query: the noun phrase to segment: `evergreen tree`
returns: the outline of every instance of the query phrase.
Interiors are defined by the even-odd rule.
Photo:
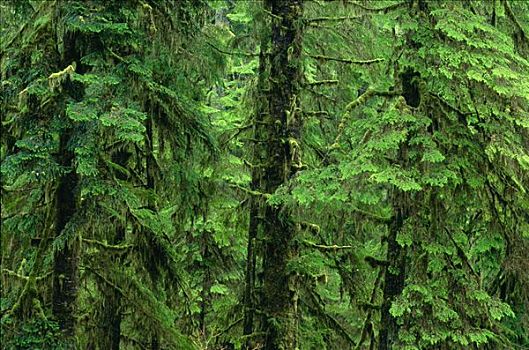
[[[527,248],[529,244],[529,5],[522,1],[363,0],[325,1],[143,0],[121,1],[85,0],[12,0],[0,2],[1,142],[1,340],[6,349],[415,349],[523,349],[529,347],[529,289]]]

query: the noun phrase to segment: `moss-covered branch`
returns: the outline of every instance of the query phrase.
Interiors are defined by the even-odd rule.
[[[378,96],[387,97],[391,97],[399,95],[401,92],[393,90],[394,91],[380,91],[370,88],[366,92],[351,102],[346,106],[342,117],[339,125],[338,126],[338,131],[334,143],[330,146],[330,150],[332,150],[340,147],[339,142],[350,116],[349,114],[351,110],[365,103],[372,97]]]
[[[378,58],[366,60],[355,60],[347,58],[335,57],[323,55],[309,55],[309,57],[321,61],[333,61],[343,63],[361,65],[367,65],[382,62],[386,60],[383,58]]]
[[[352,249],[356,247],[349,245],[342,246],[334,245],[327,245],[317,244],[303,239],[302,243],[307,246],[313,248],[324,251],[334,251]]]
[[[83,242],[92,244],[96,245],[105,249],[114,250],[126,250],[131,248],[135,246],[131,244],[115,245],[109,244],[105,242],[101,242],[101,241],[83,238],[82,240]]]

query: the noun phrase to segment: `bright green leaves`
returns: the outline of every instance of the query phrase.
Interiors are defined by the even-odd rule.
[[[96,9],[80,6],[76,9],[79,14],[77,15],[70,16],[66,22],[69,30],[85,33],[118,36],[132,33],[128,23],[121,22],[116,22],[109,18],[108,14],[94,11]],[[89,6],[89,4],[83,4]]]
[[[450,6],[450,8],[431,11],[431,15],[437,19],[435,30],[447,36],[448,40],[438,42],[424,50],[424,58],[432,62],[436,62],[436,70],[432,70],[427,67],[424,69],[432,76],[442,75],[450,80],[466,78],[470,83],[476,83],[483,88],[486,94],[493,92],[505,98],[512,98],[517,96],[527,100],[529,93],[529,84],[525,78],[529,63],[526,59],[516,55],[512,39],[506,34],[487,23],[480,17],[458,6]],[[488,114],[486,108],[483,114]]]
[[[400,319],[414,320],[408,325],[404,325],[402,330],[403,336],[399,337],[401,341],[409,346],[418,345],[420,349],[444,342],[466,346],[472,343],[479,345],[489,342],[497,336],[491,330],[466,323],[461,319],[460,312],[450,306],[455,300],[447,300],[447,289],[446,280],[438,280],[436,288],[430,288],[417,284],[409,284],[404,290],[401,296],[393,302],[390,311],[393,317]],[[468,309],[468,314],[476,317],[474,309],[477,307],[476,302],[486,307],[492,320],[500,320],[506,317],[515,317],[508,305],[491,298],[484,290],[474,290],[466,296],[458,296],[457,302],[461,302],[467,298],[467,303],[461,306]],[[418,320],[424,317],[424,322]]]
[[[418,174],[413,171],[409,171],[405,170],[400,167],[393,166],[381,172],[375,173],[369,178],[376,183],[385,184],[390,184],[401,190],[406,192],[411,191],[420,191],[422,187],[415,179]]]
[[[116,136],[118,140],[127,141],[138,143],[144,140],[145,129],[144,122],[147,117],[146,113],[133,108],[129,108],[118,105],[111,106],[110,112],[102,115],[101,122],[104,126],[110,126],[115,128]]]
[[[511,308],[507,303],[496,300],[492,300],[489,306],[490,317],[494,320],[498,321],[506,317],[515,317],[515,315]]]
[[[412,312],[408,304],[402,301],[402,299],[400,299],[392,303],[390,310],[391,315],[394,317],[401,317],[406,313]]]
[[[27,137],[17,140],[15,144],[20,150],[18,153],[10,155],[2,160],[1,171],[3,183],[11,189],[19,189],[27,185],[31,182],[42,183],[55,179],[62,174],[65,170],[58,165],[51,154],[56,148],[58,144],[57,140],[51,135],[28,134]]]
[[[86,144],[75,148],[74,152],[75,154],[75,163],[76,173],[83,176],[94,176],[98,174],[97,164],[98,160],[98,156],[96,146],[93,144]]]
[[[66,112],[67,116],[74,121],[79,122],[93,121],[97,119],[97,112],[96,105],[97,100],[92,98],[92,101],[85,101],[68,105]]]
[[[422,160],[423,162],[438,163],[442,162],[446,159],[445,157],[439,150],[435,149],[431,150],[429,150],[423,153],[421,161]]]
[[[323,273],[326,265],[326,261],[320,252],[313,251],[302,255],[290,260],[289,261],[287,268],[290,273],[295,273],[306,276],[313,277],[317,277]]]

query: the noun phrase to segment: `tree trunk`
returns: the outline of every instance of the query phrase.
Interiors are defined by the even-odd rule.
[[[213,243],[209,239],[210,232],[206,230],[203,230],[200,244],[201,246],[201,254],[202,260],[203,274],[201,297],[199,321],[199,326],[202,337],[206,340],[208,339],[208,334],[206,318],[211,304],[211,289],[213,281],[211,270],[212,259],[209,247],[209,244]]]
[[[405,277],[405,250],[401,247],[397,241],[397,235],[402,227],[407,214],[406,212],[405,195],[401,190],[394,189],[393,201],[395,212],[393,221],[390,225],[387,246],[387,259],[388,263],[385,269],[385,276],[383,294],[383,301],[381,309],[381,317],[379,335],[379,350],[387,350],[392,349],[394,344],[398,343],[398,325],[395,318],[390,314],[390,310],[392,303],[396,297],[400,295],[404,287]]]
[[[55,252],[53,266],[53,279],[52,308],[53,315],[57,320],[68,345],[75,347],[76,303],[79,280],[78,275],[79,249],[79,240],[75,236],[72,240],[67,238],[63,247]],[[75,172],[73,169],[68,173],[63,175],[59,182],[56,194],[56,206],[55,229],[56,238],[63,234],[69,235],[64,230],[76,211],[76,199],[75,192],[78,180]],[[59,164],[67,168],[72,166],[73,154],[67,147],[71,136],[71,130],[67,130],[61,135],[58,160]]]
[[[286,184],[301,164],[299,145],[301,121],[296,107],[300,81],[301,29],[302,0],[286,0],[271,2],[272,24],[271,51],[270,60],[271,64],[270,71],[269,113],[264,137],[266,141],[266,164],[264,170],[263,187],[266,193],[273,193],[282,185]],[[265,204],[263,226],[265,237],[264,243],[263,302],[262,309],[266,316],[264,350],[285,349],[296,349],[298,344],[297,309],[298,288],[296,278],[287,268],[289,261],[297,256],[298,250],[294,239],[296,231],[286,207]]]
[[[102,319],[100,323],[101,331],[101,336],[94,340],[98,344],[97,349],[102,349],[119,350],[121,337],[121,326],[122,316],[121,312],[122,298],[121,292],[112,287],[103,284],[101,288],[104,299],[102,306]],[[109,244],[117,245],[121,244],[125,240],[126,228],[126,222],[119,222],[118,220],[115,233],[109,240]],[[121,150],[113,153],[112,161],[125,168],[131,153]],[[120,267],[123,257],[118,254],[110,258],[112,264]],[[117,173],[115,177],[125,182],[127,179],[126,175],[122,173]]]
[[[390,310],[392,303],[403,291],[405,282],[406,264],[406,250],[397,241],[397,235],[403,227],[405,221],[410,214],[411,209],[411,200],[409,194],[393,186],[390,196],[394,214],[389,229],[389,235],[387,241],[387,260],[388,264],[385,268],[383,296],[383,301],[381,309],[381,317],[379,335],[378,350],[391,350],[398,342],[398,332],[399,328],[395,318],[391,315]],[[401,82],[403,91],[402,94],[407,105],[413,107],[417,107],[421,104],[421,99],[419,86],[415,78],[418,77],[418,73],[408,70],[400,75]],[[406,139],[400,146],[397,157],[397,161],[402,169],[408,167],[408,148]]]
[[[146,125],[146,146],[147,150],[146,155],[146,189],[154,192],[155,188],[155,162],[154,153],[153,120],[152,114],[155,112],[151,110],[151,116],[145,121]],[[150,330],[151,336],[151,350],[160,350],[160,339],[159,332],[155,329]],[[149,192],[147,203],[147,208],[154,211],[156,209],[155,207],[154,194]],[[157,288],[158,290],[155,279],[152,284],[154,284],[153,289],[156,294]]]
[[[104,297],[104,301],[102,304],[102,318],[99,325],[101,328],[101,335],[94,341],[98,344],[97,349],[119,350],[121,337],[121,326],[122,316],[121,311],[122,297],[120,292],[112,287],[102,286],[102,293]],[[113,239],[109,241],[110,244],[117,245],[123,242],[125,237],[125,227],[122,226],[117,227],[115,235]],[[121,264],[121,257],[117,256],[112,259],[111,264],[117,265]]]
[[[250,196],[250,202],[249,225],[248,232],[247,255],[245,277],[244,307],[243,336],[250,336],[254,330],[254,321],[256,302],[255,288],[256,280],[257,257],[260,253],[256,245],[261,225],[262,208],[260,196]],[[264,117],[267,113],[268,108],[267,105],[268,101],[266,89],[266,76],[269,66],[267,53],[269,41],[269,36],[263,35],[260,48],[259,65],[259,79],[258,84],[259,96],[258,107],[254,116],[253,131],[253,138],[259,140],[263,138],[263,131]],[[251,178],[251,191],[262,192],[263,165],[262,147],[260,142],[255,142],[253,150]],[[249,337],[245,344],[245,349],[253,349],[255,338]]]

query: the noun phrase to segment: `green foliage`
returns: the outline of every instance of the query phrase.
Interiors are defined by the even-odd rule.
[[[529,243],[529,7],[524,1],[304,1],[302,50],[300,75],[299,95],[291,103],[285,132],[302,135],[297,141],[284,134],[280,142],[292,153],[286,163],[300,156],[297,172],[271,194],[263,189],[270,176],[261,170],[278,159],[265,153],[270,127],[270,75],[279,63],[270,61],[271,26],[279,20],[262,2],[169,0],[165,1],[1,1],[1,113],[2,345],[9,349],[67,349],[53,310],[54,258],[79,241],[76,342],[80,348],[103,348],[113,315],[119,317],[122,348],[147,348],[157,339],[162,348],[204,349],[255,348],[263,347],[263,277],[266,258],[262,250],[269,236],[263,230],[264,207],[274,205],[281,220],[296,230],[286,272],[294,279],[300,349],[365,349],[379,346],[386,312],[399,331],[391,338],[393,349],[523,348],[529,346],[529,286],[527,254]],[[77,180],[70,190],[76,210],[62,232],[56,232],[59,188],[71,176]],[[253,334],[243,334],[244,315],[253,312]],[[398,276],[403,283],[390,298],[384,287]],[[258,223],[250,260],[248,234],[253,219]],[[248,307],[244,286],[250,276],[254,280]]]
[[[10,330],[14,320],[5,317],[2,321],[2,326],[5,331],[2,332],[2,345],[4,349],[9,350],[13,349],[28,350],[45,350],[58,349],[56,350],[69,349],[61,341],[60,331],[57,323],[55,322],[44,319],[34,319],[17,326],[16,330]]]

